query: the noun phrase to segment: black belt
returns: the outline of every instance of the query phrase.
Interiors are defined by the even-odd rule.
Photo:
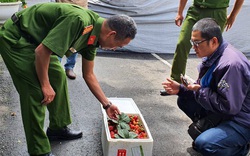
[[[194,5],[195,7],[204,9],[208,7],[207,6],[201,5]]]
[[[11,21],[12,19],[13,23],[17,24],[19,22],[19,18],[15,13],[11,16]]]
[[[18,28],[21,36],[23,36],[29,43],[38,45],[31,35],[28,34],[21,29],[20,24],[20,20],[18,16],[17,16],[15,12],[11,17],[11,19],[13,22]]]
[[[228,7],[223,7],[215,8],[211,8],[207,6],[204,5],[194,4],[195,7],[202,9],[224,9]]]

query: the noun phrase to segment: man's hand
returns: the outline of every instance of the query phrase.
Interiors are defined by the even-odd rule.
[[[196,91],[202,87],[198,84],[189,84],[189,85],[185,87],[189,90]]]
[[[188,90],[197,91],[201,86],[198,84],[190,84],[185,77],[181,74],[181,79],[182,83]]]
[[[168,94],[174,95],[178,94],[180,86],[181,85],[177,82],[168,78],[167,79],[166,81],[162,83],[163,87],[166,91]]]
[[[117,120],[118,118],[117,117],[120,113],[120,112],[117,106],[113,104],[107,109],[106,108],[106,112],[110,119],[113,119]]]
[[[227,19],[226,27],[226,31],[228,31],[232,26],[235,20],[235,17],[232,17],[228,16]]]
[[[44,96],[43,100],[41,102],[42,104],[47,105],[53,101],[55,97],[56,93],[55,92],[51,86],[47,86],[49,87],[42,87],[42,91]]]
[[[181,26],[184,18],[182,15],[177,15],[175,19],[175,23],[179,28]]]
[[[179,5],[176,18],[175,19],[175,24],[180,27],[181,26],[184,19],[183,12],[185,7],[188,0],[180,0],[179,3]]]

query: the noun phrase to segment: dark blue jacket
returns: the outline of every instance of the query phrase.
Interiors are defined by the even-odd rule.
[[[223,42],[215,52],[208,58],[202,62],[199,66],[199,77],[197,81],[202,86],[199,90],[195,92],[186,90],[182,85],[180,89],[179,96],[194,96],[197,102],[203,107],[207,110],[227,116],[231,116],[231,120],[250,128],[250,63],[243,53],[234,48],[233,46],[226,42]],[[202,85],[201,80],[207,71],[214,63],[215,65],[211,73],[212,77],[209,80],[209,86]]]

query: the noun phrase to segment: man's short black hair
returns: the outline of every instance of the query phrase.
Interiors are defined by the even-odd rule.
[[[200,31],[201,33],[201,37],[208,40],[214,38],[212,37],[216,37],[217,38],[219,43],[222,43],[223,39],[221,29],[217,22],[212,18],[204,18],[200,20],[193,26],[192,31]]]

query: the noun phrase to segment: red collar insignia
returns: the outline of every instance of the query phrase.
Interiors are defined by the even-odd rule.
[[[89,37],[88,41],[88,45],[93,45],[95,41],[96,37],[97,36],[93,35]]]

